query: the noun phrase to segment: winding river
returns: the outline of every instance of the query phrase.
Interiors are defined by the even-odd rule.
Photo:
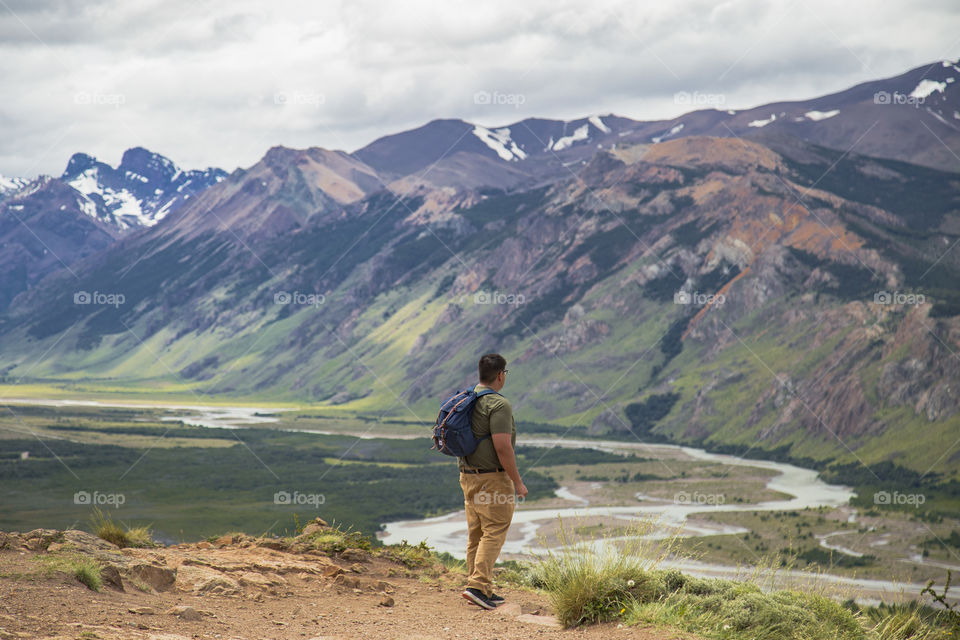
[[[728,512],[798,510],[818,507],[839,508],[847,505],[854,494],[851,488],[824,483],[815,471],[784,463],[747,459],[729,455],[709,453],[702,449],[674,445],[633,443],[617,441],[557,439],[533,437],[521,438],[517,441],[523,445],[543,447],[586,448],[618,453],[641,453],[648,457],[676,457],[678,453],[687,458],[707,462],[774,470],[765,487],[790,497],[750,504],[698,504],[652,498],[637,494],[637,504],[622,506],[591,506],[588,499],[576,495],[566,486],[556,490],[557,497],[571,504],[552,508],[526,508],[520,505],[514,515],[514,525],[503,550],[504,555],[518,557],[545,551],[538,543],[540,529],[560,518],[570,520],[601,516],[629,521],[654,520],[658,530],[650,536],[704,536],[742,533],[749,530],[740,527],[704,522],[690,522],[691,515]],[[237,429],[278,421],[273,414],[283,410],[252,407],[228,407],[40,399],[8,399],[8,403],[54,406],[68,405],[137,408],[180,411],[182,415],[163,417],[199,427]],[[436,550],[464,558],[467,535],[464,513],[460,510],[437,517],[387,523],[380,539],[386,544],[425,540]],[[795,586],[811,580],[818,588],[828,583],[864,603],[896,601],[904,596],[917,597],[925,585],[819,574],[797,571],[779,571],[769,579],[771,586]],[[741,578],[750,573],[740,568],[681,559],[664,561],[661,566],[674,567],[696,575],[711,577]],[[375,434],[367,437],[407,439],[419,436],[406,434]],[[836,533],[820,537],[822,546],[843,552],[847,551],[827,542]],[[346,435],[338,432],[312,431],[319,434]]]

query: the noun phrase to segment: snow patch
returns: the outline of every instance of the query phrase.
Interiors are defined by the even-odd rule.
[[[944,92],[947,83],[934,81],[935,80],[925,79],[920,81],[916,88],[908,96],[912,98],[923,99],[927,97],[935,91],[942,93]]]
[[[513,161],[525,159],[528,155],[512,140],[509,128],[503,128],[495,130],[491,130],[476,124],[472,133],[491,149],[497,153],[500,158],[506,161]]]
[[[86,197],[87,204],[81,203],[81,209],[91,217],[98,218],[95,201],[90,196],[95,195],[99,196],[105,205],[108,212],[120,218],[132,218],[138,224],[144,226],[152,226],[156,221],[143,212],[140,201],[126,189],[115,190],[101,185],[98,179],[98,173],[96,168],[89,168],[67,183]],[[127,221],[121,219],[120,224],[121,228],[127,228],[133,226]]]
[[[734,115],[738,112],[735,110],[727,110],[727,112],[726,113],[730,115]]]
[[[586,140],[589,136],[589,125],[585,124],[577,128],[572,135],[560,137],[551,147],[553,151],[559,151],[569,147],[579,141]]]
[[[837,109],[828,111],[818,111],[814,110],[806,112],[804,115],[807,118],[814,121],[819,121],[827,119],[836,116],[841,112]]]
[[[590,117],[588,121],[592,124],[598,129],[604,133],[610,133],[611,129],[606,125],[603,122],[600,117],[595,115]]]
[[[0,194],[18,190],[24,186],[27,182],[25,179],[7,177],[1,174],[0,175]]]
[[[677,125],[672,128],[666,133],[660,136],[654,137],[651,139],[653,143],[658,143],[666,138],[674,135],[680,131],[684,128],[684,124],[682,123]]]
[[[748,126],[753,127],[763,127],[775,121],[777,117],[776,114],[771,114],[769,118],[761,120],[755,120],[748,123]]]

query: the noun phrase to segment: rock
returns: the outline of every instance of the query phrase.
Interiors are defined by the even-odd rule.
[[[207,541],[202,541],[198,543],[197,542],[196,547],[198,549],[211,549],[212,547],[211,543]]]
[[[276,539],[269,538],[265,539],[257,540],[257,546],[271,549],[281,551],[287,550],[289,548],[289,544],[281,539]]]
[[[335,576],[334,583],[345,586],[355,588],[359,585],[360,580],[358,577],[345,574]]]
[[[234,544],[235,540],[234,536],[230,535],[224,535],[217,539],[214,543],[215,546],[220,547],[228,546]]]
[[[190,593],[209,593],[227,595],[241,593],[240,585],[233,579],[215,570],[201,566],[183,564],[176,573],[176,588],[180,591]]]
[[[338,566],[334,565],[329,565],[322,570],[322,575],[329,578],[333,578],[337,576],[345,573],[343,569]]]
[[[384,594],[379,602],[379,606],[389,607],[393,607],[395,603],[394,598],[386,594]]]
[[[176,606],[166,612],[169,614],[179,616],[182,620],[193,621],[197,621],[202,619],[202,614],[191,606]]]
[[[157,591],[166,591],[172,589],[177,580],[178,574],[177,570],[165,566],[161,566],[145,563],[140,563],[129,566],[129,574],[141,582],[145,583]]]
[[[23,544],[23,540],[21,536],[15,533],[8,533],[0,532],[0,549],[13,549],[18,548]]]
[[[35,551],[46,550],[49,545],[53,542],[62,539],[64,533],[58,530],[46,529],[35,529],[23,535],[23,539],[29,549]]]
[[[153,607],[145,606],[130,608],[127,610],[132,613],[143,615],[155,615],[156,611]]]
[[[316,518],[305,526],[299,536],[308,536],[329,529],[328,523],[320,518]]]
[[[347,549],[339,554],[341,558],[348,561],[355,562],[364,562],[369,560],[367,552],[357,549]]]
[[[366,568],[358,563],[354,563],[349,567],[350,571],[358,574],[366,572]]]
[[[103,582],[115,588],[120,591],[125,591],[121,574],[117,567],[113,565],[103,565],[101,568],[101,575]]]
[[[253,586],[266,589],[270,587],[285,584],[285,581],[280,577],[271,578],[260,573],[254,572],[242,572],[238,578],[239,584],[245,586]]]

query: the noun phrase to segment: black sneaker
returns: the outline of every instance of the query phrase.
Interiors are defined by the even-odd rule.
[[[497,605],[494,601],[486,597],[480,590],[473,588],[468,588],[462,593],[462,597],[475,604],[487,610],[495,609]]]
[[[494,593],[492,593],[490,597],[488,599],[493,602],[498,604],[504,602],[505,600],[503,597],[498,595]]]

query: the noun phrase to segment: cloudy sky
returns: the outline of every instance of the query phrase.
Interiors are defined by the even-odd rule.
[[[378,1],[299,0],[0,0],[0,174],[31,177],[41,173],[60,175],[71,153],[82,150],[115,165],[126,147],[143,146],[166,155],[184,168],[250,166],[272,145],[356,149],[382,135],[410,128],[436,118],[460,118],[488,125],[502,125],[530,116],[566,119],[610,112],[639,119],[671,118],[689,109],[672,98],[679,91],[718,94],[725,108],[743,108],[777,100],[811,97],[943,59],[960,57],[960,4],[955,0],[866,1],[850,0],[761,0],[642,2],[636,0]]]

